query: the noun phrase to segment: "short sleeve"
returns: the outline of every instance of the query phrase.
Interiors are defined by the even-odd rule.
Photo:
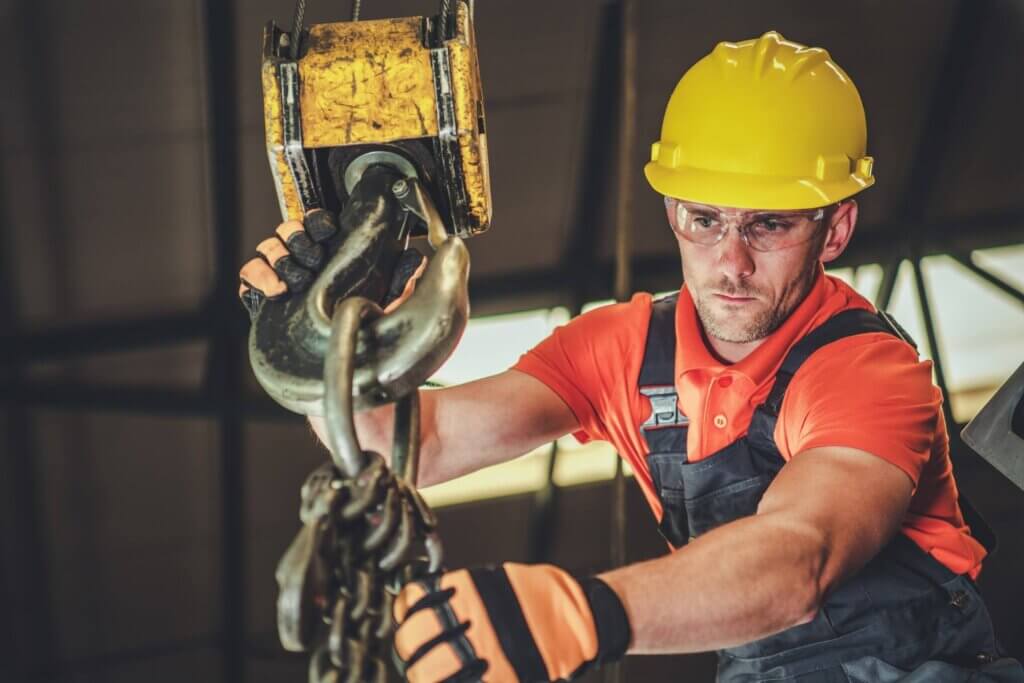
[[[635,383],[642,357],[651,310],[651,295],[642,293],[636,295],[627,303],[604,306],[588,312],[559,327],[548,337],[522,356],[512,368],[530,375],[542,382],[560,396],[577,418],[581,429],[573,434],[582,444],[592,439],[609,440],[606,418],[611,412],[624,409],[631,399],[630,391]]]
[[[830,344],[813,354],[796,373],[787,391],[776,427],[776,441],[787,459],[809,449],[827,446],[844,446],[869,452],[890,462],[904,471],[916,486],[932,452],[941,415],[941,393],[933,384],[931,361],[919,361],[915,349],[884,332],[852,336]]]

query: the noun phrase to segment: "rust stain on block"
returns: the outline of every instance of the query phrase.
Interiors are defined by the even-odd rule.
[[[300,61],[300,107],[305,148],[340,146],[365,143],[384,143],[399,140],[433,136],[437,135],[437,116],[435,107],[433,78],[428,50],[422,44],[420,18],[412,18],[324,24],[312,26],[308,40],[308,50]]]

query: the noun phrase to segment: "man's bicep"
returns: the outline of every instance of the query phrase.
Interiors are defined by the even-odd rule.
[[[811,449],[800,453],[785,465],[764,494],[757,514],[768,514],[787,520],[821,542],[823,562],[819,582],[824,591],[857,571],[881,550],[900,528],[911,499],[914,483],[902,469],[873,454],[852,448],[830,446]]]
[[[933,384],[930,363],[919,361],[914,350],[902,341],[880,333],[853,336],[834,343],[831,352],[815,354],[800,369],[789,388],[774,434],[785,457],[810,450],[839,444],[871,453],[896,465],[916,482],[929,461],[937,439],[941,438],[941,394]]]

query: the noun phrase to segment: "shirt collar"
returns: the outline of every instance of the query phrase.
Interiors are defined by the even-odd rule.
[[[809,293],[779,328],[749,355],[735,364],[727,364],[715,358],[709,349],[691,296],[685,283],[680,290],[675,319],[677,341],[675,363],[677,380],[687,373],[701,371],[708,373],[713,377],[728,372],[745,377],[757,387],[772,378],[788,350],[818,322],[820,310],[835,286],[819,266],[819,272]]]

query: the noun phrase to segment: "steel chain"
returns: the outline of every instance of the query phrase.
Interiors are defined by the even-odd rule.
[[[394,627],[392,605],[399,589],[409,580],[440,568],[441,553],[434,514],[413,485],[393,473],[379,453],[363,450],[363,468],[353,477],[345,477],[333,462],[323,463],[308,476],[301,490],[300,519],[304,525],[277,567],[277,579],[279,584],[278,615],[279,634],[285,647],[292,650],[314,650],[309,667],[310,683],[353,683],[357,681],[385,682]],[[409,429],[407,444],[419,437]]]

